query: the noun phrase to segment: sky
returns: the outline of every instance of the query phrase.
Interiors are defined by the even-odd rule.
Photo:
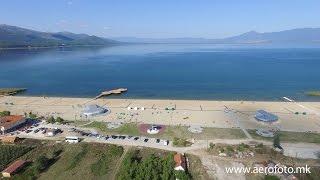
[[[84,33],[106,37],[136,37],[159,38],[190,37],[221,38],[236,35],[253,30],[260,32],[269,32],[285,30],[297,28],[316,27],[320,27],[320,0],[0,0],[0,24],[5,24],[19,26],[36,30],[49,32],[68,31],[76,33]]]

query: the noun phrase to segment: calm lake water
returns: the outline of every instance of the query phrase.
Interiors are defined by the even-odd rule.
[[[92,97],[98,94],[103,90],[121,87],[128,88],[128,92],[120,96],[112,96],[122,98],[150,98],[173,99],[200,99],[233,100],[279,100],[283,95],[298,100],[305,100],[320,101],[320,97],[307,97],[304,92],[312,90],[320,90],[320,48],[298,48],[242,46],[210,45],[129,45],[110,47],[50,49],[34,50],[0,50],[0,87],[24,87],[28,89],[25,95],[71,96],[82,97]]]

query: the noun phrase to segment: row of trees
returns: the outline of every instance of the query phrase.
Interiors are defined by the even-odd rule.
[[[189,175],[183,171],[174,171],[174,165],[175,163],[173,157],[173,153],[169,153],[169,154],[163,157],[159,157],[152,154],[142,159],[139,155],[139,151],[130,151],[126,156],[124,160],[118,175],[117,179],[122,180],[133,179],[131,180],[139,179],[143,179],[166,180],[176,180],[174,179],[184,180],[191,179]]]
[[[67,123],[63,118],[59,117],[55,118],[52,116],[50,116],[47,120],[46,119],[47,123],[55,124],[53,123],[66,124]]]

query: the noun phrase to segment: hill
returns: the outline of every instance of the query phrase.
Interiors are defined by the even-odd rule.
[[[35,47],[46,47],[69,46],[86,46],[93,45],[91,46],[98,45],[111,45],[119,42],[112,40],[95,36],[84,34],[78,34],[67,32],[59,32],[55,33],[41,32],[9,25],[2,24],[0,27],[0,48],[12,48]]]
[[[114,38],[112,39],[123,41],[121,42],[141,43],[212,43],[219,44],[217,43],[228,44],[246,44],[269,43],[304,43],[302,44],[309,43],[320,43],[320,28],[302,28],[298,29],[295,29],[276,32],[271,32],[261,33],[254,31],[247,32],[239,35],[220,39],[216,39],[194,38],[165,38],[161,39],[153,38],[146,38],[124,37]]]

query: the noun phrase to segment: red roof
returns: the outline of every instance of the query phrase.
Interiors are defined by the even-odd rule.
[[[185,156],[179,153],[178,153],[174,155],[174,160],[176,164],[175,167],[182,166],[185,170],[186,166],[186,160]]]
[[[5,128],[9,127],[10,125],[23,120],[26,119],[21,115],[12,115],[8,116],[0,117],[0,126],[3,126]]]
[[[15,172],[20,168],[25,165],[26,161],[22,160],[18,160],[16,161],[10,165],[4,170],[1,172],[9,173],[11,174]]]

